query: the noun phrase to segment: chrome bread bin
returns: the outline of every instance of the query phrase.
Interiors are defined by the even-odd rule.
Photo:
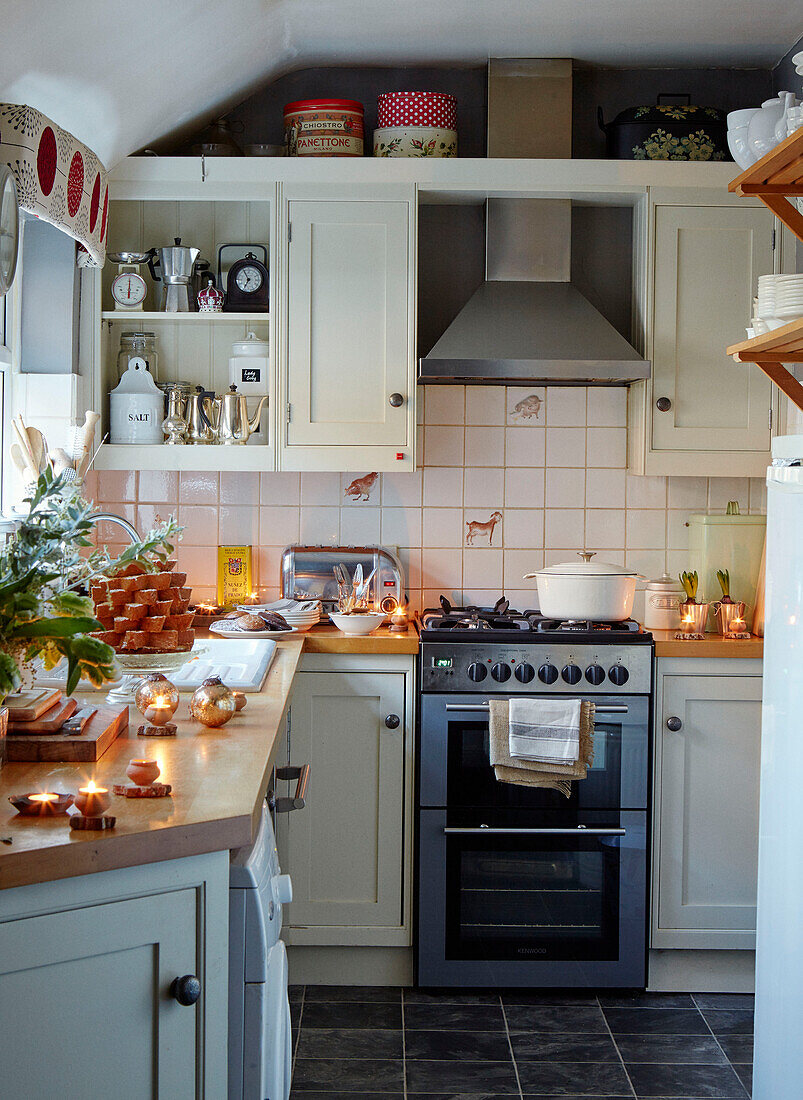
[[[336,564],[342,563],[352,578],[357,565],[361,562],[364,578],[376,569],[369,596],[378,607],[390,614],[397,604],[404,602],[407,597],[403,568],[396,554],[388,548],[377,546],[354,547],[310,546],[292,545],[284,550],[281,563],[282,597],[301,600],[320,599],[325,614],[337,609],[338,589],[333,569]]]

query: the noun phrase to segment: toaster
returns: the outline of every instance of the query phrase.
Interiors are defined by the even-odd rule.
[[[403,568],[396,554],[386,547],[375,546],[355,547],[309,546],[291,545],[284,550],[281,563],[282,597],[300,600],[319,599],[326,614],[338,608],[338,588],[334,573],[334,566],[339,563],[344,564],[349,576],[353,577],[357,565],[361,563],[364,578],[376,569],[369,594],[376,606],[390,614],[407,599]]]

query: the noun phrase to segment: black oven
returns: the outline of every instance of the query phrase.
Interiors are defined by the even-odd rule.
[[[595,694],[594,762],[585,780],[573,783],[570,799],[556,792],[498,782],[489,763],[487,694],[423,694],[421,698],[419,760],[417,981],[422,986],[634,987],[644,986],[646,949],[647,823],[649,754],[649,696]]]

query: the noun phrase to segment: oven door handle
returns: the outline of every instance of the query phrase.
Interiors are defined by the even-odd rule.
[[[445,703],[445,711],[450,712],[489,713],[489,703],[485,702],[480,704],[457,704]],[[628,706],[624,705],[611,705],[609,706],[595,706],[595,714],[628,714]]]
[[[623,828],[588,828],[584,827],[572,828],[535,828],[495,827],[481,826],[479,827],[444,827],[443,832],[447,834],[472,835],[569,835],[581,837],[589,835],[600,836],[625,836],[627,831]]]

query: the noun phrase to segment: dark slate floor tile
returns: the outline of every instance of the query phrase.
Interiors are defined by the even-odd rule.
[[[637,1008],[694,1009],[695,1005],[690,994],[684,993],[662,993],[632,992],[634,993],[604,994],[599,994],[599,1002],[602,1007]]]
[[[753,1068],[752,1064],[745,1065],[743,1064],[738,1064],[733,1067],[737,1075],[740,1079],[749,1096],[752,1096],[752,1086]]]
[[[403,1063],[401,1059],[388,1060],[378,1059],[314,1059],[296,1058],[293,1078],[293,1093],[334,1090],[339,1093],[356,1094],[363,1098],[367,1093],[395,1091],[403,1094],[404,1084]]]
[[[511,1042],[516,1062],[524,1060],[547,1062],[618,1062],[619,1058],[612,1039],[607,1033],[587,1035],[579,1034],[555,1035],[543,1035],[535,1033],[511,1033]]]
[[[518,1031],[532,1032],[537,1034],[582,1033],[607,1033],[607,1028],[601,1010],[596,1007],[510,1006],[505,1009],[508,1025],[511,1032]]]
[[[709,1035],[667,1035],[648,1034],[644,1035],[618,1035],[616,1042],[624,1062],[651,1063],[726,1064],[727,1060],[716,1040]]]
[[[587,1100],[589,1094],[552,1094],[548,1095],[532,1093],[524,1093],[524,1100]],[[619,1094],[615,1095],[611,1094],[599,1095],[593,1094],[593,1100],[632,1100],[633,1096],[632,1090],[625,1094]]]
[[[293,1088],[290,1095],[290,1100],[355,1100],[358,1095],[360,1100],[404,1100],[404,1095],[402,1091],[392,1092],[371,1092],[317,1091],[310,1091]]]
[[[709,1035],[709,1030],[700,1013],[696,1010],[673,1009],[605,1008],[604,1014],[613,1034],[644,1034]]]
[[[626,1068],[638,1098],[665,1098],[674,1097],[715,1098],[719,1100],[726,1098],[745,1098],[745,1091],[733,1068],[729,1066],[671,1065],[656,1065],[627,1063]]]
[[[382,1003],[400,1003],[401,995],[401,987],[343,986],[323,986],[307,985],[305,998],[306,1002],[326,1003],[335,1002]]]
[[[296,1028],[298,1027],[302,1012],[302,1007],[300,1002],[290,1002],[291,1026]]]
[[[288,988],[288,996],[290,1003],[296,1003],[302,1000],[305,986],[300,985],[290,985]]]
[[[354,1003],[350,1002],[332,1003],[310,1003],[305,1000],[302,1020],[303,1028],[319,1028],[400,1029],[402,1025],[401,1005],[378,1003]]]
[[[731,1063],[749,1064],[753,1062],[753,1035],[721,1035],[717,1040],[720,1046]]]
[[[630,1091],[627,1077],[621,1064],[541,1062],[516,1062],[523,1093],[531,1096],[576,1095],[595,1097],[617,1094],[627,1095]]]
[[[567,992],[557,992],[553,993],[537,991],[520,990],[502,991],[502,1000],[504,1005],[530,1005],[574,1007],[591,1006],[597,1006],[597,996],[592,994]]]
[[[404,1025],[406,1030],[504,1031],[505,1025],[501,1005],[404,1004]]]
[[[509,1094],[492,1093],[484,1091],[480,1092],[474,1091],[464,1091],[443,1091],[432,1093],[414,1093],[415,1100],[509,1100]]]
[[[707,993],[697,993],[692,995],[697,1007],[701,1009],[740,1010],[753,1011],[755,997],[751,994]]]
[[[715,1035],[749,1035],[753,1033],[753,1011],[733,1010],[704,1010],[703,1016]]]
[[[299,1057],[313,1059],[321,1058],[332,1059],[346,1058],[350,1059],[367,1058],[402,1058],[404,1053],[402,1031],[393,1029],[321,1028],[303,1028],[297,1053]]]
[[[436,1030],[410,1030],[405,1033],[405,1049],[407,1058],[435,1060],[450,1059],[465,1059],[497,1061],[507,1061],[511,1056],[507,1036],[504,1031],[492,1032],[479,1032]]]
[[[404,988],[403,995],[405,1005],[420,1004],[486,1005],[498,1005],[500,1000],[499,993],[484,991],[473,993],[469,993],[461,989],[422,989]]]
[[[484,1090],[490,1095],[509,1096],[519,1096],[519,1091],[513,1064],[511,1060],[504,1062],[415,1060],[408,1057],[406,1061],[407,1087],[408,1095],[424,1093],[475,1094]]]

